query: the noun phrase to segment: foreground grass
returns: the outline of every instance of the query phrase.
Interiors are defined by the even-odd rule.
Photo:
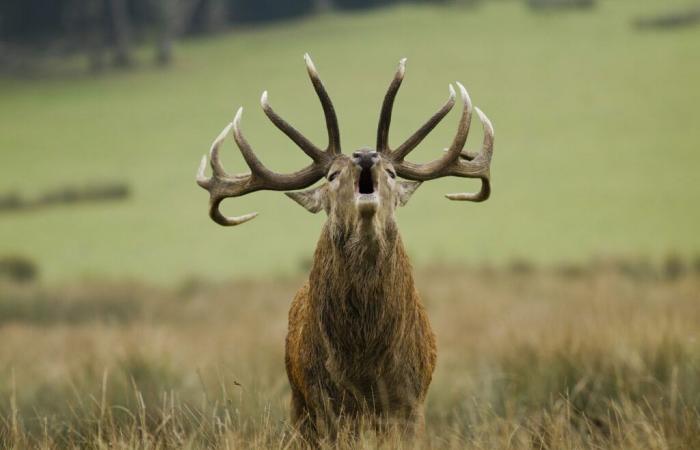
[[[400,57],[409,57],[408,74],[394,113],[392,143],[400,143],[447,97],[447,84],[459,79],[468,87],[475,103],[492,117],[497,131],[493,199],[482,205],[448,203],[441,195],[477,185],[465,180],[442,180],[424,184],[400,215],[406,242],[419,265],[437,261],[506,261],[515,255],[543,262],[584,259],[596,254],[623,254],[659,257],[671,251],[692,254],[700,252],[700,184],[695,182],[700,164],[700,111],[697,107],[697,81],[700,77],[700,28],[641,32],[631,25],[635,19],[688,3],[684,0],[604,0],[592,11],[555,14],[534,14],[519,1],[492,1],[478,8],[405,6],[364,13],[328,16],[185,42],[178,48],[176,65],[167,71],[144,68],[97,78],[79,77],[0,81],[0,193],[16,190],[29,196],[65,186],[101,181],[124,181],[134,194],[127,202],[79,206],[0,216],[0,255],[18,253],[41,262],[44,275],[53,280],[94,273],[170,282],[192,272],[218,279],[264,273],[296,273],[301,261],[311,255],[322,217],[309,215],[279,193],[259,193],[224,204],[226,213],[260,211],[257,221],[232,231],[214,225],[206,216],[206,194],[193,183],[200,157],[240,104],[245,107],[243,128],[264,162],[279,171],[297,169],[308,161],[267,121],[257,104],[264,88],[277,110],[319,144],[325,141],[321,111],[303,70],[302,53],[311,52],[338,108],[345,151],[373,142],[380,101]],[[416,160],[433,159],[454,135],[454,113],[416,153]],[[223,161],[229,171],[243,171],[245,166],[229,141]],[[481,139],[477,125],[467,146],[475,148]]]
[[[420,272],[418,282],[439,340],[439,361],[427,404],[427,431],[418,441],[408,442],[395,437],[378,443],[369,433],[356,445],[362,448],[543,448],[547,449],[608,448],[684,449],[700,447],[700,275],[670,271],[662,276],[624,266],[591,270],[533,271],[527,266],[517,266],[513,272],[437,268]],[[93,282],[79,285],[1,286],[0,358],[0,445],[4,448],[204,448],[295,448],[303,446],[288,422],[288,389],[282,357],[288,303],[300,280],[254,281],[214,284],[191,281],[173,290],[125,282]]]

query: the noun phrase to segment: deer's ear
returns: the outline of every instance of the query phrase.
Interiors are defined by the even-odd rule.
[[[312,213],[317,213],[325,208],[326,204],[326,184],[303,191],[285,192],[286,195]]]
[[[422,184],[418,181],[397,180],[398,194],[398,202],[400,206],[406,205],[408,201],[417,188]]]

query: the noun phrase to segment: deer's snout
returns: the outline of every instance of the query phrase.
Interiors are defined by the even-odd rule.
[[[363,169],[369,169],[377,163],[379,156],[376,151],[357,151],[352,154],[354,163],[358,165]]]

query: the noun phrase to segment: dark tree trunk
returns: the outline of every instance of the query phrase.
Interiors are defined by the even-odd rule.
[[[84,43],[88,60],[89,71],[93,73],[101,72],[104,68],[105,64],[105,47],[106,35],[104,26],[105,13],[102,0],[85,0],[84,5]]]
[[[156,22],[156,49],[155,58],[156,64],[163,66],[169,65],[172,60],[172,48],[175,35],[175,22],[179,11],[177,11],[180,2],[173,0],[156,0],[155,6],[157,15]]]
[[[132,65],[131,50],[131,33],[127,8],[126,0],[107,0],[110,10],[109,10],[112,23],[114,42],[114,65],[120,67],[126,67]]]
[[[222,0],[208,0],[205,28],[207,32],[220,30],[220,29],[224,28],[227,18],[227,13],[226,2]]]
[[[193,0],[192,11],[190,15],[189,27],[189,31],[193,31],[199,33],[207,33],[219,30],[224,26],[229,19],[228,3],[224,0]],[[231,12],[235,15],[237,11],[235,9]]]
[[[332,4],[332,0],[314,0],[314,10],[317,12],[325,12],[331,10],[333,6]]]
[[[190,26],[194,14],[201,0],[155,0],[153,5],[156,12],[156,45],[155,60],[158,65],[168,65],[172,60],[173,45],[175,40]]]
[[[62,24],[74,47],[78,49],[86,55],[89,71],[95,73],[104,69],[106,35],[105,29],[106,17],[103,0],[71,0],[63,10]]]

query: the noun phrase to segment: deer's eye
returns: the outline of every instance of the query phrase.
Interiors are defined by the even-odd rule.
[[[335,178],[336,179],[340,172],[339,171],[335,171],[328,175],[327,179],[332,182]]]
[[[396,177],[396,173],[393,171],[389,169],[386,169],[386,171],[392,179],[395,179]]]

